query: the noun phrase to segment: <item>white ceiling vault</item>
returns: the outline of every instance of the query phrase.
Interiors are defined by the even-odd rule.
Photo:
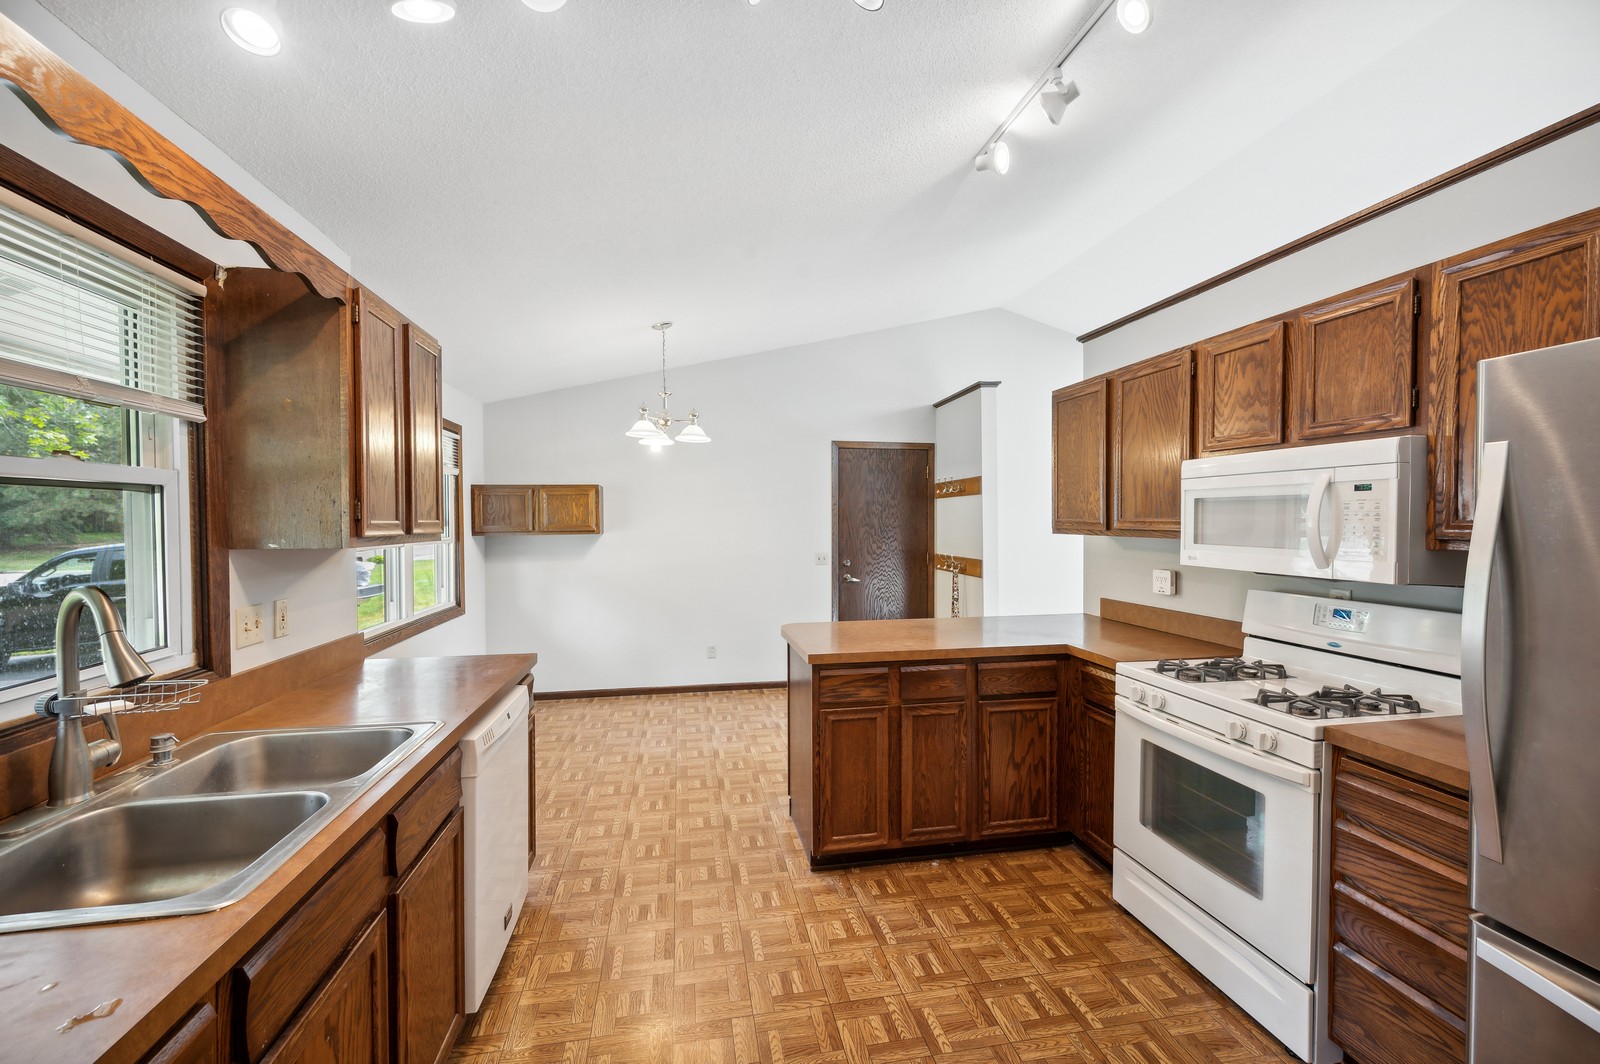
[[[887,0],[876,14],[836,0],[571,0],[555,14],[536,14],[515,0],[460,0],[456,19],[438,27],[400,22],[384,0],[231,0],[269,12],[282,26],[283,52],[266,59],[231,45],[217,23],[222,0],[39,0],[44,7],[348,252],[353,272],[446,343],[450,383],[485,401],[650,371],[659,355],[651,321],[675,320],[668,356],[679,366],[1005,305],[1067,329],[1086,329],[1231,264],[1191,253],[1148,276],[1128,262],[1117,276],[1085,276],[1085,263],[1156,208],[1183,205],[1185,194],[1248,152],[1272,153],[1271,138],[1405,48],[1424,49],[1429,34],[1495,9],[1494,0],[1155,0],[1152,29],[1133,37],[1105,17],[1067,67],[1083,93],[1057,129],[1031,106],[1009,136],[1014,164],[1005,178],[973,171],[972,156],[1081,23],[1096,0]],[[1347,170],[1384,174],[1372,188],[1406,177],[1406,166],[1384,170],[1384,141],[1355,131],[1327,148],[1349,164],[1325,181],[1313,161],[1294,195],[1252,199],[1266,216],[1265,237],[1307,231],[1378,198],[1327,213],[1351,193]],[[1440,172],[1490,148],[1440,143],[1410,162]],[[1499,123],[1526,132],[1555,118],[1536,108]],[[1588,0],[1537,0],[1502,10],[1583,9]],[[1399,113],[1430,99],[1428,86],[1416,85]],[[1540,103],[1557,110],[1579,86]]]

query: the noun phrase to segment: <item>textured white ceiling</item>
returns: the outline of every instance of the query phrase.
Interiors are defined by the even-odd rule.
[[[1012,132],[1013,170],[1005,179],[972,171],[971,157],[1094,6],[1093,0],[891,0],[871,15],[842,0],[571,0],[557,14],[534,14],[516,0],[462,0],[453,23],[418,27],[391,17],[387,0],[275,0],[285,47],[271,60],[244,54],[218,28],[222,0],[143,0],[139,4],[41,0],[45,7],[349,252],[354,273],[445,341],[451,383],[486,401],[649,371],[658,355],[651,321],[671,317],[673,364],[727,357],[1002,305],[1028,292],[1026,313],[1070,327],[1099,322],[1052,309],[1052,292],[1036,286],[1247,148],[1262,151],[1261,138],[1471,0],[1325,0],[1158,0],[1152,30],[1134,38],[1106,17],[1068,67],[1083,93],[1057,130],[1032,106]]]

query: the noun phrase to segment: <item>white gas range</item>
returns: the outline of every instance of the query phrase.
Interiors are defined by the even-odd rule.
[[[1113,897],[1302,1058],[1322,1064],[1341,1058],[1326,1036],[1326,922],[1330,804],[1325,799],[1325,729],[1346,724],[1461,714],[1459,614],[1251,590],[1246,603],[1244,655],[1234,659],[1124,663],[1117,670]]]

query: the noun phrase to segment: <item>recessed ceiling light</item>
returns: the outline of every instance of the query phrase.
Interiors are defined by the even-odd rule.
[[[455,0],[397,0],[391,7],[392,13],[403,20],[416,23],[431,24],[443,23],[452,19],[456,13]]]
[[[230,7],[223,11],[221,20],[224,30],[232,41],[245,50],[257,55],[270,56],[278,54],[281,49],[281,38],[275,27],[258,13],[244,8]]]
[[[1152,12],[1150,0],[1117,0],[1116,13],[1119,22],[1126,31],[1136,34],[1141,33],[1148,28],[1152,20]]]
[[[861,8],[868,11],[877,11],[881,9],[883,5],[883,0],[855,0],[855,3]]]
[[[566,0],[521,0],[527,7],[535,11],[543,13],[550,13],[559,9],[565,4]]]
[[[1009,171],[1010,159],[1009,147],[1001,140],[993,143],[990,148],[978,156],[975,162],[976,170],[981,171],[991,171],[999,175],[1004,175]]]

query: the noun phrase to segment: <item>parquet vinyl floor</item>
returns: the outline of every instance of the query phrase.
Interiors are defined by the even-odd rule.
[[[785,692],[753,691],[536,702],[537,853],[529,898],[484,1005],[467,1023],[449,1059],[460,1064],[866,1064],[1077,1062],[1277,1064],[1295,1059],[1215,988],[1111,902],[1109,874],[1073,846],[812,872],[787,815]]]

